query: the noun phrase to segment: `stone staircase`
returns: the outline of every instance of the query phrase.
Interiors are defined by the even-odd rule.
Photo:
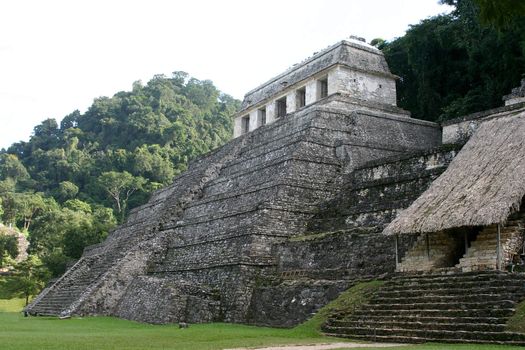
[[[515,311],[516,304],[525,298],[525,274],[519,274],[493,271],[483,272],[428,274],[400,274],[386,282],[372,297],[369,301],[350,313],[340,313],[332,315],[323,327],[323,331],[328,335],[363,340],[413,343],[418,342],[456,342],[525,345],[525,334],[509,332],[504,329],[508,319]]]
[[[493,225],[487,227],[478,234],[465,255],[456,266],[465,272],[479,270],[493,269],[497,268],[497,225]],[[524,227],[522,218],[508,221],[506,226],[501,228],[500,236],[501,254],[501,267],[505,267],[511,262],[513,257],[519,250],[523,243],[523,235]]]
[[[177,220],[185,208],[200,195],[205,184],[215,178],[225,162],[230,161],[243,145],[245,138],[239,138],[202,158],[193,161],[188,171],[175,179],[174,184],[154,193],[148,204],[141,206],[140,210],[132,211],[126,223],[116,228],[103,243],[88,247],[77,263],[52,285],[45,290],[31,303],[24,310],[32,315],[67,316],[73,314],[84,313],[82,304],[99,286],[101,282],[113,269],[118,268],[118,262],[139,245],[145,239],[154,237],[163,226]],[[120,281],[122,286],[125,282]]]
[[[119,258],[121,249],[124,250],[125,242],[115,242],[112,254],[96,255],[83,257],[63,276],[52,285],[48,290],[43,292],[28,308],[28,312],[33,315],[55,315],[63,316],[70,315],[72,306],[88,288],[99,280]]]

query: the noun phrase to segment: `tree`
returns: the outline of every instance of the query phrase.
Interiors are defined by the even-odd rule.
[[[63,204],[63,208],[66,209],[66,208],[72,211],[79,212],[86,214],[90,214],[92,213],[92,209],[89,203],[87,203],[78,199],[72,199],[67,201]]]
[[[67,215],[67,219],[64,224],[63,247],[64,254],[69,257],[76,259],[80,258],[86,246],[98,243],[105,237],[104,233],[98,231],[93,228],[93,218],[82,211],[74,211],[67,209],[63,209],[64,213]]]
[[[117,212],[120,216],[121,222],[123,222],[128,201],[132,195],[146,183],[145,179],[141,177],[135,177],[126,171],[120,172],[111,171],[102,173],[98,178],[98,182],[102,188],[106,191],[109,197],[114,201]]]
[[[15,259],[19,253],[18,248],[18,244],[16,236],[12,235],[2,234],[0,231],[0,267],[4,267],[6,263],[9,259],[7,258]]]
[[[0,180],[13,179],[16,183],[16,181],[29,178],[29,174],[24,166],[20,161],[16,155],[10,154],[0,154]]]
[[[62,202],[75,198],[79,191],[79,188],[73,183],[69,181],[64,181],[60,182],[57,190],[56,191],[56,196],[58,200]]]
[[[169,184],[172,180],[175,174],[172,163],[170,159],[169,149],[163,148],[158,145],[148,146],[144,145],[134,150],[134,166],[133,168],[136,173],[147,178],[151,181],[165,184]]]
[[[49,271],[45,268],[40,260],[35,256],[29,256],[27,259],[15,265],[15,267],[12,273],[7,280],[6,287],[13,297],[18,296],[24,297],[26,306],[28,305],[30,297],[38,294],[43,288],[49,276]]]
[[[23,230],[28,231],[30,227],[32,221],[35,216],[36,215],[46,209],[50,203],[48,199],[47,201],[42,194],[38,193],[15,193],[14,200],[15,198],[15,208],[17,220],[18,219],[23,221]]]
[[[375,39],[371,40],[370,45],[374,46],[381,50],[384,48],[387,43],[385,39],[379,38],[373,38]]]
[[[476,5],[476,10],[479,20],[483,24],[492,26],[499,30],[509,28],[514,20],[518,19],[525,16],[525,1],[521,0],[441,0],[441,3],[451,5],[456,7],[456,11],[461,11],[462,7]]]
[[[76,110],[64,117],[59,126],[55,119],[48,119],[35,126],[30,142],[19,142],[12,145],[5,151],[0,149],[0,181],[1,219],[5,222],[29,230],[30,254],[37,255],[56,277],[63,272],[67,262],[80,256],[87,245],[99,243],[118,222],[123,222],[129,209],[145,203],[150,193],[171,182],[174,177],[186,169],[189,160],[223,144],[232,137],[232,115],[240,108],[240,101],[219,91],[210,81],[200,81],[183,72],[174,72],[171,76],[157,75],[147,83],[135,82],[130,91],[120,91],[110,97],[97,97],[85,113]]]
[[[65,255],[61,247],[57,247],[51,251],[47,252],[41,256],[41,260],[43,264],[49,271],[50,277],[55,278],[62,275],[66,270],[67,266],[73,259]]]
[[[44,150],[49,150],[57,147],[59,140],[59,131],[58,124],[56,120],[51,118],[43,121],[38,126],[34,127],[33,134],[30,141],[34,149],[38,148]]]
[[[491,27],[481,25],[478,14],[479,9],[474,0],[450,0],[457,7],[452,13],[427,19],[411,27],[404,36],[386,44],[383,51],[392,72],[402,78],[397,82],[398,102],[399,106],[410,111],[414,117],[434,121],[442,121],[451,119],[470,113],[501,106],[502,102],[501,97],[509,93],[511,89],[519,84],[521,74],[525,72],[525,17],[515,18],[507,28],[498,31]]]

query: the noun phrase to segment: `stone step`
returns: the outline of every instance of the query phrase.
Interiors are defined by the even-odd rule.
[[[478,309],[488,310],[486,309],[495,310],[513,309],[516,303],[511,300],[504,300],[486,301],[470,302],[458,301],[456,298],[456,301],[442,302],[425,302],[417,303],[413,302],[409,303],[370,303],[362,305],[362,309],[366,309],[367,311],[378,310],[386,311],[407,310],[412,310],[415,312],[426,310],[443,310],[452,311],[457,310],[466,311]]]
[[[491,250],[496,251],[497,247],[497,241],[495,240],[484,240],[482,241],[474,241],[468,251],[468,252],[472,251],[481,250]],[[502,239],[500,242],[501,245],[504,246],[510,241],[508,240]]]
[[[453,294],[457,294],[456,291],[459,290],[467,291],[471,289],[476,289],[478,290],[486,288],[490,288],[491,291],[500,291],[504,292],[507,288],[521,289],[525,288],[524,282],[514,281],[516,282],[501,283],[501,285],[495,285],[485,282],[467,282],[459,284],[457,283],[447,283],[443,282],[437,283],[431,283],[419,285],[409,284],[395,285],[386,285],[381,290],[382,292],[393,291],[410,291],[416,289],[424,293],[432,292],[435,290],[451,290]]]
[[[354,311],[354,314],[358,316],[374,315],[381,316],[390,316],[394,310],[399,316],[408,316],[441,317],[507,317],[513,314],[515,310],[514,308],[482,309],[478,308],[474,309],[418,309],[416,310],[408,308],[402,309],[390,309],[388,310],[383,308],[377,309],[372,309],[365,308]]]
[[[407,329],[401,328],[382,328],[376,327],[372,328],[366,327],[337,327],[325,326],[324,331],[331,333],[344,334],[350,336],[354,335],[373,336],[401,336],[421,338],[432,340],[453,339],[460,339],[478,341],[517,341],[525,343],[525,335],[511,332],[498,332],[476,331],[448,330]]]
[[[479,263],[480,265],[484,265],[495,266],[497,259],[498,258],[490,256],[492,257],[473,255],[475,256],[470,256],[465,258],[461,258],[458,265],[456,266],[462,266],[465,264],[472,264]]]
[[[354,315],[347,315],[343,313],[335,314],[330,320],[339,321],[337,320],[344,321],[377,322],[403,322],[427,324],[433,325],[434,324],[471,324],[475,323],[486,324],[504,324],[508,318],[506,317],[446,317],[438,316],[430,317],[411,315],[400,316],[394,313],[387,317],[383,316],[371,315],[362,316]]]
[[[425,302],[430,303],[453,303],[458,301],[458,295],[451,295],[447,294],[443,295],[427,295],[422,295],[406,297],[407,296],[383,297],[377,296],[370,301],[371,304],[406,304],[421,303]],[[482,293],[478,294],[465,294],[461,296],[461,300],[465,302],[471,302],[475,303],[482,302],[489,300],[514,300],[517,295],[506,293],[497,294],[487,293]]]
[[[417,342],[430,341],[447,342],[525,344],[525,335],[505,331],[508,318],[515,312],[515,305],[525,297],[525,274],[513,274],[496,271],[485,272],[425,274],[396,275],[375,292],[370,300],[349,314],[342,312],[332,315],[323,328],[324,332],[339,336],[360,339],[386,341],[398,341]]]
[[[483,344],[506,345],[510,345],[521,346],[525,345],[525,341],[515,340],[477,340],[450,338],[440,338],[424,337],[410,336],[388,335],[387,336],[370,334],[364,335],[335,333],[328,331],[324,331],[324,335],[330,336],[348,338],[358,340],[381,342],[404,343],[421,343],[434,341],[444,343],[460,343]]]
[[[412,287],[417,286],[421,289],[436,288],[440,286],[446,286],[452,288],[457,288],[460,282],[461,286],[467,288],[473,287],[494,286],[502,285],[503,284],[508,286],[513,285],[523,285],[525,282],[522,278],[518,278],[492,277],[494,278],[486,277],[487,278],[471,279],[467,279],[463,280],[459,279],[427,279],[420,282],[416,280],[393,280],[386,283],[384,287],[386,289],[405,287]]]
[[[502,285],[500,286],[496,286],[473,288],[470,289],[459,286],[456,288],[423,289],[408,289],[398,290],[392,288],[388,290],[384,289],[377,291],[375,295],[378,297],[397,297],[401,298],[404,297],[408,298],[419,297],[424,295],[435,296],[449,296],[460,297],[467,294],[471,294],[482,293],[494,295],[495,297],[500,294],[513,293],[518,298],[525,296],[525,286],[521,285],[510,286]]]
[[[327,326],[335,327],[352,328],[356,327],[363,328],[392,328],[405,329],[438,330],[454,331],[458,330],[462,331],[481,332],[504,332],[506,327],[506,323],[482,323],[478,322],[472,323],[460,323],[456,322],[452,323],[432,323],[417,321],[409,321],[394,319],[388,319],[384,320],[332,320],[327,323]]]
[[[472,273],[467,273],[455,271],[434,272],[397,274],[392,277],[390,281],[394,282],[401,280],[416,280],[420,283],[429,280],[443,279],[450,280],[478,280],[499,278],[504,279],[521,279],[525,281],[525,273],[512,273],[501,271],[493,270],[491,271]]]

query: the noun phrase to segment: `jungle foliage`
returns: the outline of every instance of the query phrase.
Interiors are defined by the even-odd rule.
[[[522,75],[525,71],[525,2],[521,0],[443,0],[440,2],[455,6],[455,10],[449,14],[441,15],[424,20],[410,28],[405,35],[391,42],[375,39],[373,43],[383,50],[392,73],[400,77],[397,84],[398,106],[412,112],[413,117],[433,121],[442,121],[452,119],[466,114],[502,106],[502,96],[509,93],[512,88],[518,86]]]
[[[84,114],[76,110],[63,118],[59,124],[54,118],[45,120],[34,128],[33,134],[28,142],[19,142],[0,152],[0,221],[29,233],[30,253],[38,257],[55,277],[64,271],[69,261],[80,257],[85,246],[102,241],[111,229],[124,220],[129,210],[146,202],[151,192],[168,184],[186,168],[188,161],[221,145],[232,137],[232,116],[239,108],[239,101],[221,92],[209,81],[202,81],[189,77],[185,72],[174,72],[171,77],[157,75],[146,84],[135,82],[131,91],[121,91],[110,97],[98,97]]]

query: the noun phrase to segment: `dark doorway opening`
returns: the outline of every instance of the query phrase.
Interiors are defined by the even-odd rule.
[[[461,258],[465,256],[472,244],[472,243],[476,238],[478,234],[482,229],[482,227],[469,227],[467,228],[461,228],[452,230],[449,234],[453,235],[456,242],[456,249],[452,257],[451,264],[451,268],[459,263]]]

